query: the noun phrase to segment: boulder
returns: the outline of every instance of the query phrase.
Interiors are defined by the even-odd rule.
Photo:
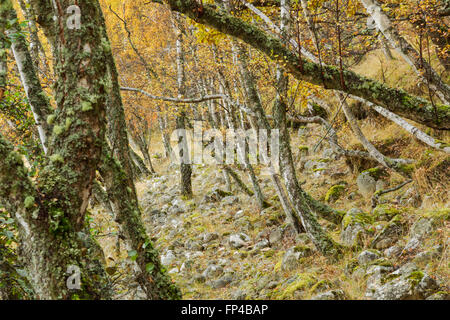
[[[414,263],[408,263],[397,270],[387,275],[379,285],[370,286],[366,292],[366,296],[378,300],[401,300],[424,299],[439,291],[439,287],[435,280],[426,273],[418,269]]]
[[[357,259],[360,265],[366,265],[373,261],[374,261],[380,258],[381,256],[382,255],[378,252],[373,250],[365,250],[359,254]]]
[[[311,248],[307,247],[300,246],[296,246],[287,250],[282,259],[281,268],[281,269],[285,271],[289,271],[295,269],[299,264],[299,259],[306,257],[307,257],[313,254],[313,250]]]
[[[359,174],[356,180],[356,181],[358,188],[360,194],[367,198],[371,197],[376,190],[376,181],[369,173],[365,172]]]
[[[211,286],[212,288],[217,289],[223,288],[225,287],[233,281],[233,277],[230,275],[225,275],[220,278],[214,281],[212,281]]]
[[[312,297],[311,300],[345,300],[346,298],[346,296],[343,290],[338,289],[336,290],[332,290],[322,293],[320,293]]]
[[[161,263],[166,266],[173,264],[176,258],[172,250],[168,250],[166,253],[161,256]]]
[[[210,264],[204,271],[202,274],[205,278],[206,279],[208,279],[216,277],[222,274],[223,272],[223,268],[220,266],[214,264]]]
[[[370,247],[378,249],[385,249],[393,245],[397,242],[404,232],[404,227],[400,215],[397,215],[379,232],[377,234],[370,244]]]
[[[281,228],[276,228],[270,233],[269,238],[270,245],[277,245],[281,241],[283,236],[283,232]]]
[[[234,234],[230,236],[229,241],[230,246],[235,249],[238,249],[244,246],[250,241],[250,237],[244,233],[239,233],[241,234]]]
[[[353,208],[347,212],[342,221],[342,225],[341,240],[342,244],[349,246],[357,246],[362,244],[362,238],[367,234],[366,227],[372,222],[372,218],[368,214],[357,208]]]

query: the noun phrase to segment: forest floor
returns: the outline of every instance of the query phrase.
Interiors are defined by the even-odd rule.
[[[263,176],[260,166],[256,168],[264,195],[273,206],[261,211],[255,201],[234,186],[229,196],[220,197],[215,190],[226,190],[225,181],[218,167],[193,165],[193,199],[186,200],[179,196],[179,166],[157,156],[162,152],[162,146],[156,143],[153,152],[156,175],[140,181],[137,186],[145,224],[162,256],[162,260],[171,276],[182,290],[184,299],[347,299],[392,298],[424,298],[438,292],[433,297],[445,297],[450,285],[449,239],[450,213],[448,198],[449,157],[429,149],[383,120],[378,123],[361,121],[362,129],[378,148],[388,156],[399,157],[413,156],[417,160],[413,182],[397,191],[384,195],[381,199],[382,204],[373,209],[370,200],[360,194],[356,181],[359,172],[377,166],[370,161],[349,163],[343,158],[338,158],[324,142],[314,153],[313,149],[323,133],[321,126],[312,125],[292,131],[292,146],[299,179],[304,189],[317,199],[323,201],[327,198],[333,208],[348,212],[341,226],[320,220],[322,224],[336,241],[341,242],[350,236],[355,239],[355,246],[346,250],[344,257],[337,262],[329,261],[317,252],[305,234],[296,235],[286,221],[269,176]],[[112,274],[117,280],[118,298],[142,298],[137,286],[129,291],[119,284],[132,281],[129,270],[132,266],[123,247],[117,258],[115,227],[101,209],[97,208],[98,214],[94,216],[94,229],[111,236],[99,237]],[[362,148],[348,133],[348,128],[343,128],[339,138],[353,148]],[[402,176],[389,175],[382,178],[385,188],[394,186],[404,180]],[[241,178],[251,187],[246,173],[242,171]],[[400,294],[395,287],[412,286]],[[370,130],[377,125],[380,130]]]

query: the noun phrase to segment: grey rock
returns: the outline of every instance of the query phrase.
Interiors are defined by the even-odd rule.
[[[376,190],[376,181],[373,177],[372,178],[368,172],[364,172],[360,174],[359,174],[356,180],[359,192],[365,197],[367,198],[372,196],[372,195]]]
[[[281,240],[283,236],[283,231],[280,229],[282,228],[277,228],[271,232],[269,236],[269,241],[271,245],[278,244]]]
[[[167,266],[171,265],[175,261],[176,257],[173,252],[172,250],[168,250],[165,254],[161,256],[161,262],[162,264]]]
[[[367,268],[365,276],[367,277],[366,282],[366,289],[369,293],[375,290],[380,286],[383,284],[384,279],[388,273],[389,273],[393,271],[393,267],[385,266],[374,265]]]
[[[269,247],[269,241],[266,239],[264,239],[260,241],[255,244],[255,249],[262,249],[268,247]]]
[[[211,283],[211,287],[215,289],[223,288],[225,287],[233,281],[233,277],[230,275],[225,275],[223,276],[217,280],[216,280]]]
[[[222,266],[223,267],[229,264],[231,262],[227,259],[222,258],[218,260],[218,265]]]
[[[414,238],[421,239],[431,234],[434,228],[431,220],[426,218],[422,218],[416,222],[411,229],[410,236],[410,238]]]
[[[270,281],[265,287],[265,288],[270,290],[275,288],[280,283],[276,281]]]
[[[313,160],[309,160],[305,162],[304,167],[305,170],[311,170],[315,168],[316,168],[316,167],[318,163],[317,161]]]
[[[194,265],[194,261],[189,259],[184,262],[183,263],[180,268],[180,272],[186,273],[191,271],[192,270]]]
[[[206,280],[205,276],[202,274],[197,274],[199,275],[195,275],[193,280],[198,283],[204,283]]]
[[[244,217],[244,211],[242,210],[237,211],[234,215],[233,218],[236,219],[236,220],[241,218]]]
[[[388,184],[387,182],[381,179],[380,179],[376,181],[376,191],[382,190],[386,188]]]
[[[174,268],[173,268],[167,272],[169,273],[167,274],[174,274],[179,273],[179,269],[176,267]]]
[[[365,228],[366,224],[365,219],[366,214],[361,209],[353,208],[347,212],[343,220],[342,227],[342,231],[340,236],[342,244],[349,246],[353,246],[362,245],[361,241],[363,236],[367,233]]]
[[[358,260],[359,264],[364,265],[365,265],[371,262],[380,258],[382,256],[378,253],[373,251],[365,250],[358,255]]]
[[[345,300],[346,298],[346,296],[343,290],[337,289],[339,290],[332,290],[322,293],[316,295],[311,298],[311,300]]]
[[[213,233],[207,233],[203,235],[203,241],[204,243],[208,243],[219,238],[219,234],[215,232],[211,232]]]
[[[229,241],[231,247],[237,249],[238,249],[246,245],[250,240],[249,236],[244,233],[239,233],[241,234],[234,234],[230,236]]]
[[[219,276],[220,275],[223,273],[223,268],[220,266],[216,266],[218,265],[211,264],[206,268],[202,274],[206,279],[208,279]]]
[[[421,241],[417,238],[411,238],[406,245],[403,250],[403,252],[410,252],[415,250],[419,248],[421,244]]]
[[[402,235],[404,229],[402,224],[400,220],[394,217],[375,237],[372,241],[370,245],[372,248],[381,249],[385,249],[391,246],[397,242]]]
[[[313,252],[311,248],[307,247],[297,246],[298,247],[294,247],[287,250],[282,259],[281,269],[285,271],[289,271],[294,269],[298,266],[300,257],[301,258],[310,256]]]
[[[434,294],[433,294],[425,299],[427,300],[450,300],[450,294],[446,292],[438,292]]]
[[[227,196],[222,199],[222,204],[225,205],[232,205],[239,202],[239,198],[236,196]]]
[[[170,215],[174,215],[182,213],[186,212],[185,211],[185,210],[177,205],[173,205],[169,207],[168,212]]]
[[[246,295],[244,291],[240,290],[238,290],[234,291],[231,295],[231,298],[234,300],[244,300],[246,297]]]
[[[189,250],[197,251],[201,251],[202,249],[202,247],[199,242],[195,241],[191,239],[188,239],[185,243],[185,248]]]
[[[403,249],[402,247],[398,245],[394,245],[394,246],[387,248],[384,252],[385,256],[390,257],[388,258],[393,258],[398,257],[401,253]]]
[[[414,263],[408,263],[396,271],[386,276],[385,281],[379,285],[375,285],[368,288],[366,292],[366,296],[377,300],[396,300],[419,299],[423,299],[431,295],[439,290],[439,286],[434,279],[424,272],[418,269]]]
[[[300,138],[308,134],[309,129],[306,127],[300,127],[298,130],[297,134],[299,138]]]
[[[335,152],[332,148],[325,148],[322,152],[322,157],[328,159],[335,159],[337,158],[337,154]]]
[[[410,252],[416,250],[421,246],[423,239],[432,233],[434,229],[433,223],[432,219],[422,218],[415,222],[412,227],[409,236],[409,240],[404,249],[404,252]]]

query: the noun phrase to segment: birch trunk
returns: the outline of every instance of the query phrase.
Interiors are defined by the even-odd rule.
[[[27,45],[26,38],[20,34],[21,30],[17,19],[17,15],[12,6],[7,5],[9,1],[5,1],[4,7],[0,8],[2,19],[13,21],[17,21],[4,31],[6,31],[6,35],[12,39],[11,48],[20,74],[20,78],[26,94],[31,110],[33,114],[38,131],[40,140],[43,147],[44,152],[47,153],[48,141],[50,135],[51,129],[47,122],[47,118],[52,112],[52,110],[47,97],[43,90]]]
[[[429,83],[430,87],[436,92],[444,103],[448,104],[450,100],[450,88],[441,78],[428,62],[421,58],[420,54],[399,34],[398,30],[394,27],[387,14],[384,13],[379,3],[375,0],[360,0],[361,3],[372,18],[376,25],[378,30],[383,33],[385,37],[390,43],[393,48],[400,53],[403,58],[413,69],[416,73],[425,83]]]

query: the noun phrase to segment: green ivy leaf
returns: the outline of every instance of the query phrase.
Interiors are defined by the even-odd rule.
[[[150,273],[154,270],[155,267],[153,263],[147,263],[146,266],[146,271]]]
[[[135,261],[136,260],[138,255],[136,250],[132,250],[128,251],[128,257],[133,261]]]

